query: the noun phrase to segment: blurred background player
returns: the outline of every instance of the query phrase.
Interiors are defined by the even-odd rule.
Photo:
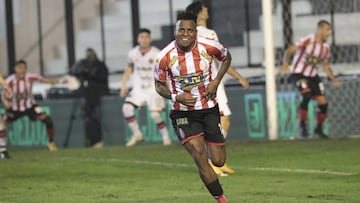
[[[0,159],[8,159],[10,158],[9,154],[7,150],[7,141],[6,132],[6,128],[3,116],[0,116]],[[2,91],[1,93],[2,97],[7,98],[8,98],[12,97],[12,93],[13,94],[11,89],[7,84],[3,78],[1,74],[0,77],[0,86],[2,87]]]
[[[140,129],[134,113],[135,108],[141,107],[147,104],[150,110],[152,119],[154,120],[162,137],[163,145],[170,145],[171,143],[167,127],[161,116],[160,111],[165,110],[165,103],[163,98],[157,93],[155,89],[153,73],[154,71],[155,56],[159,53],[159,49],[153,46],[152,47],[151,30],[144,28],[139,30],[138,35],[138,45],[129,51],[128,56],[128,65],[124,72],[120,94],[122,98],[128,93],[127,82],[133,72],[133,88],[130,93],[126,97],[123,106],[123,114],[127,122],[133,133],[130,140],[126,144],[126,146],[133,146],[138,142],[143,140],[143,135]]]
[[[86,50],[86,57],[75,64],[72,70],[72,74],[76,76],[79,80],[81,85],[79,91],[78,89],[79,96],[85,98],[85,103],[83,107],[84,113],[85,141],[85,146],[99,148],[103,146],[102,126],[101,117],[101,97],[109,93],[108,78],[108,68],[105,63],[99,60],[96,53],[91,47]]]
[[[197,32],[199,36],[219,41],[219,39],[215,31],[207,28],[207,21],[209,17],[208,13],[208,9],[204,3],[200,1],[196,1],[187,6],[186,11],[191,13],[197,16]],[[231,117],[231,111],[228,102],[227,96],[225,90],[224,84],[225,83],[221,82],[218,87],[217,92],[217,97],[216,97],[219,107],[221,117],[221,121],[222,133],[226,139],[228,132],[230,128],[231,122],[230,115]],[[233,77],[238,80],[245,90],[249,89],[249,84],[247,80],[240,74],[231,66],[228,69],[227,73]],[[233,174],[235,171],[226,164],[221,168],[217,167],[210,163],[215,172],[219,175],[223,177],[224,173],[228,174]],[[212,72],[217,74],[217,66],[214,61],[213,67],[216,69]]]
[[[174,128],[177,135],[184,147],[191,155],[198,168],[200,178],[216,201],[220,203],[227,203],[222,187],[218,179],[217,175],[211,167],[208,161],[207,147],[213,164],[219,167],[223,166],[226,160],[225,139],[221,133],[219,108],[215,98],[218,87],[231,62],[231,56],[227,49],[220,42],[201,37],[197,37],[196,22],[196,16],[191,13],[184,13],[179,15],[174,33],[175,35],[175,40],[168,44],[159,54],[157,58],[154,75],[155,79],[157,92],[164,97],[171,100],[172,109],[170,113],[170,117]],[[218,72],[215,76],[211,74],[213,65],[212,61],[216,58],[222,62]]]
[[[4,117],[5,125],[6,125],[24,116],[28,116],[32,121],[38,120],[46,125],[48,140],[49,142],[48,147],[49,151],[56,151],[57,149],[53,139],[54,135],[54,125],[51,117],[44,113],[41,107],[39,107],[36,103],[32,93],[32,86],[33,82],[40,82],[44,83],[55,84],[60,83],[60,79],[50,78],[46,78],[34,73],[27,73],[27,65],[24,60],[20,60],[15,63],[15,73],[6,78],[6,82],[11,89],[13,93],[12,97],[7,97],[6,94],[2,94],[2,99],[6,109],[6,112]],[[61,81],[65,83],[67,81]]]
[[[299,111],[301,134],[302,137],[307,137],[309,136],[306,123],[308,111],[308,104],[311,99],[316,99],[318,108],[317,117],[317,125],[314,132],[317,135],[321,138],[328,138],[328,136],[323,133],[322,125],[326,117],[328,108],[328,104],[325,93],[324,86],[318,74],[318,65],[322,60],[322,65],[328,77],[332,80],[334,87],[340,87],[341,83],[336,79],[331,70],[329,64],[330,52],[330,48],[326,41],[332,33],[332,26],[328,21],[320,20],[317,26],[317,30],[315,34],[311,34],[301,40],[287,49],[285,53],[283,63],[281,67],[281,71],[287,71],[290,69],[289,62],[290,58],[294,55],[291,68],[291,75],[290,77],[292,82],[296,87],[302,96],[302,100],[299,107]]]

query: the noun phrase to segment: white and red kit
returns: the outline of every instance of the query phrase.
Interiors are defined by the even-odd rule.
[[[315,34],[311,34],[301,40],[295,44],[298,48],[293,58],[291,70],[292,74],[301,74],[307,77],[315,77],[318,73],[318,66],[319,62],[325,59],[329,59],[330,55],[330,48],[328,44],[321,42],[316,40]]]
[[[166,46],[159,54],[156,59],[156,63],[155,67],[154,76],[156,80],[164,82],[169,82],[169,88],[172,94],[181,94],[185,92],[188,92],[194,95],[197,99],[195,106],[191,107],[170,100],[173,110],[185,111],[206,109],[214,107],[217,104],[216,99],[211,99],[207,101],[203,95],[209,83],[214,79],[214,75],[212,73],[214,56],[220,61],[225,60],[228,51],[226,47],[216,40],[207,39],[202,37],[197,37],[196,43],[190,51],[186,52],[182,51],[177,45],[175,40]]]
[[[163,97],[159,95],[156,91],[154,81],[154,75],[153,77],[154,69],[155,59],[158,53],[159,53],[159,49],[153,46],[151,48],[147,53],[142,53],[139,46],[136,46],[128,52],[128,64],[133,67],[133,88],[124,101],[132,103],[138,106],[143,106],[146,102],[149,107],[151,111],[159,111],[164,109],[165,105]]]
[[[219,85],[217,91],[216,98],[219,105],[220,115],[225,116],[229,116],[231,115],[231,111],[229,106],[228,103],[228,99],[225,91],[225,87],[223,81],[224,80],[222,80]],[[204,26],[197,26],[197,35],[202,37],[219,41],[219,39],[215,31],[211,29],[209,29]],[[214,69],[213,74],[216,76],[218,69],[217,64],[216,66],[215,60],[213,65]]]
[[[38,81],[42,82],[43,78],[43,77],[37,74],[31,73],[25,73],[25,77],[22,79],[17,79],[15,74],[10,75],[6,80],[7,84],[11,88],[13,92],[13,96],[9,102],[11,102],[12,110],[14,111],[18,111],[22,112],[30,108],[36,104],[35,100],[32,93],[32,86],[33,82]]]

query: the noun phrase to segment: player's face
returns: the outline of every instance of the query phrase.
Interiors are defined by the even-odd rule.
[[[152,40],[150,34],[146,32],[141,32],[143,33],[139,33],[138,38],[138,43],[141,48],[149,48],[151,45]]]
[[[26,70],[27,68],[25,64],[19,63],[21,64],[17,64],[15,67],[15,73],[17,78],[19,79],[23,79],[25,76]]]
[[[189,51],[194,45],[196,40],[197,32],[196,27],[196,23],[192,20],[179,20],[176,24],[175,36],[177,45],[184,51]]]
[[[202,9],[198,16],[198,20],[199,19],[207,20],[209,17],[208,12],[208,8],[206,6],[202,6]]]
[[[321,26],[319,31],[320,31],[323,41],[324,42],[329,38],[332,33],[332,28],[331,26],[326,24],[326,25]]]

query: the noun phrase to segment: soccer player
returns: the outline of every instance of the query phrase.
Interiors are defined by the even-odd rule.
[[[159,51],[160,50],[152,45],[151,30],[143,28],[138,31],[138,45],[131,49],[128,54],[128,65],[124,72],[120,94],[122,98],[128,93],[127,82],[132,73],[134,73],[133,82],[133,89],[126,97],[122,110],[126,120],[133,133],[130,140],[126,144],[127,147],[133,146],[138,142],[143,140],[143,135],[140,129],[134,113],[135,108],[141,107],[147,104],[150,110],[152,119],[154,120],[162,137],[163,143],[164,146],[171,145],[171,141],[166,124],[162,119],[160,112],[165,109],[165,104],[164,100],[155,90],[154,79],[153,75],[155,58]]]
[[[5,125],[6,125],[24,116],[28,116],[32,121],[39,120],[46,125],[48,141],[49,141],[48,147],[49,151],[56,151],[57,149],[53,139],[54,133],[54,126],[51,117],[47,115],[43,112],[42,108],[37,105],[34,98],[32,94],[32,88],[33,82],[37,82],[36,81],[45,83],[54,84],[60,83],[59,79],[43,77],[37,74],[33,73],[27,73],[27,64],[25,60],[20,60],[15,63],[15,73],[11,75],[6,78],[6,82],[14,94],[11,96],[2,95],[2,99],[6,109],[6,112],[4,117]],[[1,133],[6,139],[5,130]],[[67,81],[61,81],[65,83]]]
[[[317,26],[317,30],[315,34],[311,34],[307,36],[288,48],[285,53],[283,63],[281,67],[281,71],[285,71],[290,70],[289,61],[292,56],[294,56],[292,62],[290,78],[302,96],[302,100],[299,107],[300,126],[301,130],[301,136],[305,138],[309,136],[306,123],[308,111],[308,104],[311,99],[316,99],[318,108],[317,117],[317,125],[314,132],[317,135],[321,138],[329,138],[323,131],[322,126],[327,114],[328,106],[323,84],[318,74],[318,65],[321,61],[324,69],[328,77],[332,80],[334,87],[340,87],[341,83],[336,79],[331,70],[329,64],[330,52],[330,48],[326,41],[332,32],[332,26],[328,21],[320,20]]]
[[[157,92],[165,98],[170,99],[172,108],[170,116],[174,128],[178,138],[194,160],[198,169],[200,177],[210,193],[219,203],[227,203],[223,190],[217,175],[211,167],[208,161],[208,157],[205,146],[206,144],[210,153],[212,162],[215,166],[222,167],[226,161],[225,141],[220,128],[220,114],[216,98],[217,89],[231,62],[231,56],[227,48],[223,46],[220,42],[200,37],[197,37],[196,22],[196,16],[190,13],[183,13],[178,16],[175,28],[175,40],[169,43],[157,56],[154,74]],[[212,62],[215,58],[222,62],[216,77],[212,74],[213,68]]]
[[[7,150],[7,146],[6,129],[4,120],[2,116],[0,116],[0,159],[8,159],[10,158],[9,154]],[[2,87],[2,91],[1,95],[5,97],[12,97],[12,93],[13,94],[11,89],[7,84],[1,75],[0,76],[0,86]]]
[[[198,36],[200,36],[211,39],[219,41],[218,37],[215,31],[211,29],[207,28],[207,20],[209,17],[208,13],[208,9],[205,4],[199,1],[195,1],[186,7],[186,11],[191,13],[197,16],[197,30]],[[221,82],[217,90],[217,100],[219,107],[221,118],[221,122],[222,132],[225,138],[227,135],[230,128],[231,121],[230,117],[231,115],[231,111],[229,106],[228,101],[223,82]],[[249,82],[240,74],[231,66],[230,66],[227,72],[229,74],[240,82],[246,91],[249,87]],[[224,173],[228,174],[233,174],[235,171],[226,164],[221,168],[217,167],[210,163],[215,172],[219,175],[223,177]],[[217,67],[215,63],[212,67],[216,68],[213,72],[216,73],[217,71]]]

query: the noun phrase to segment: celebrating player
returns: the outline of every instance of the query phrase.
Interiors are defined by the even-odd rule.
[[[191,13],[197,16],[197,32],[199,36],[219,41],[218,37],[215,31],[207,28],[207,24],[206,22],[209,17],[208,14],[208,9],[201,1],[196,1],[187,6],[186,11]],[[231,122],[230,118],[231,114],[230,108],[228,104],[228,101],[223,82],[221,82],[217,90],[217,100],[219,107],[221,117],[221,121],[222,133],[226,139]],[[246,91],[249,87],[249,82],[240,74],[231,66],[230,66],[227,72],[229,74],[240,82]],[[214,170],[218,175],[223,176],[224,173],[229,174],[233,174],[235,171],[226,164],[222,167],[217,167],[210,163],[210,164]],[[215,68],[214,72],[216,75],[217,67],[214,60],[213,68]]]
[[[40,82],[52,84],[56,84],[60,82],[59,79],[51,78],[46,78],[34,73],[27,73],[27,64],[24,60],[20,60],[15,63],[15,73],[6,78],[6,82],[12,91],[14,96],[8,96],[5,94],[2,95],[2,99],[4,104],[6,108],[6,112],[4,118],[5,124],[8,124],[24,116],[28,116],[32,121],[39,120],[46,125],[48,140],[49,142],[48,147],[49,151],[56,151],[57,149],[53,139],[54,133],[54,126],[51,117],[47,115],[43,112],[42,108],[37,105],[34,98],[32,94],[32,88],[33,82],[39,81]],[[6,137],[4,130],[1,137]]]
[[[290,58],[294,55],[292,62],[291,73],[291,80],[303,97],[299,107],[299,111],[301,132],[301,137],[307,137],[309,136],[306,123],[308,111],[308,104],[311,99],[316,99],[318,107],[317,118],[317,125],[314,133],[318,135],[321,138],[328,138],[328,136],[323,132],[322,125],[326,117],[328,108],[328,103],[325,95],[324,86],[318,74],[318,63],[322,62],[323,67],[327,75],[333,82],[334,87],[340,87],[341,83],[336,79],[331,70],[329,64],[330,48],[326,41],[332,32],[332,26],[328,21],[320,20],[317,26],[317,33],[309,35],[290,47],[286,50],[282,66],[281,67],[281,71],[286,71],[290,69],[289,62]]]
[[[190,13],[183,13],[178,16],[175,31],[175,40],[166,46],[159,54],[156,60],[155,70],[154,74],[157,92],[164,97],[171,100],[172,109],[170,115],[176,133],[180,141],[193,158],[198,168],[201,179],[213,197],[220,203],[227,203],[222,187],[219,182],[217,175],[211,167],[208,161],[208,156],[205,148],[205,144],[209,150],[212,163],[219,167],[223,166],[226,160],[225,141],[220,128],[220,115],[218,106],[216,100],[216,92],[219,85],[231,62],[231,56],[226,47],[215,40],[197,37],[196,22],[196,16]],[[222,63],[216,76],[212,75],[213,67],[212,61],[216,58]]]
[[[123,97],[127,94],[128,90],[127,86],[127,82],[131,74],[134,73],[133,89],[126,97],[123,107],[123,114],[127,122],[133,133],[130,140],[126,144],[127,147],[133,146],[138,142],[143,140],[143,135],[140,130],[139,126],[134,113],[135,108],[142,107],[146,102],[150,110],[152,119],[154,120],[161,135],[163,140],[163,145],[170,145],[171,143],[167,127],[164,121],[162,120],[160,112],[165,109],[164,99],[155,91],[153,74],[155,58],[159,51],[156,47],[152,46],[151,32],[149,29],[143,28],[138,33],[138,45],[129,51],[128,57],[129,57],[128,65],[124,73],[120,95]]]

